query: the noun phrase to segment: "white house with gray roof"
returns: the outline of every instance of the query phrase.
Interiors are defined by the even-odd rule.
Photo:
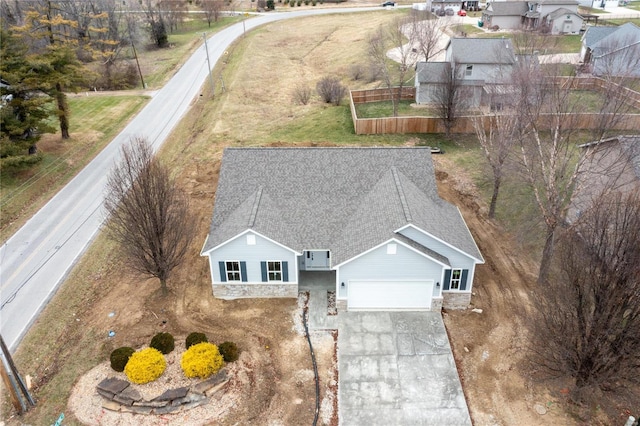
[[[223,299],[262,297],[297,297],[301,270],[319,274],[335,274],[335,287],[339,307],[351,310],[436,310],[443,306],[451,308],[466,307],[470,301],[476,265],[484,261],[458,209],[438,196],[430,148],[227,148],[223,156],[210,230],[201,253],[209,259],[214,296]]]

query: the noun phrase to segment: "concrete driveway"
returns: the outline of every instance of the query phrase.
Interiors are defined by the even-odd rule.
[[[339,424],[348,426],[369,425],[460,425],[471,426],[471,421],[442,319],[439,312],[340,312],[338,317],[339,411]]]

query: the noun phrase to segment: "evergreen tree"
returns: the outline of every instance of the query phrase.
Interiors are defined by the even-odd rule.
[[[0,111],[0,165],[4,168],[15,168],[38,161],[41,157],[34,155],[37,151],[36,144],[42,133],[53,132],[54,128],[50,125],[48,121],[53,112],[50,105],[52,99],[39,90],[40,75],[27,54],[28,48],[20,39],[10,32],[2,30],[0,34],[0,73],[2,80],[0,87],[1,102]]]

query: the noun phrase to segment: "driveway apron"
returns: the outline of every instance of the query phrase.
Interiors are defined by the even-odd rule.
[[[437,312],[341,312],[338,316],[339,412],[340,425],[352,426],[361,425],[426,425],[471,426],[470,417],[441,315]]]

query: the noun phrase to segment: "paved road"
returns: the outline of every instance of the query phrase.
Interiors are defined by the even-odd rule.
[[[202,91],[202,86],[208,76],[205,48],[201,45],[165,86],[155,94],[149,103],[101,153],[0,248],[0,331],[11,351],[15,350],[19,342],[39,313],[99,231],[105,217],[103,206],[104,187],[108,173],[119,157],[121,148],[131,137],[145,136],[157,150]],[[246,20],[246,31],[273,21],[313,15],[379,10],[380,8],[365,8],[314,9],[294,12],[270,13]],[[217,62],[231,43],[243,34],[243,23],[237,23],[208,38],[209,55],[212,65]]]

